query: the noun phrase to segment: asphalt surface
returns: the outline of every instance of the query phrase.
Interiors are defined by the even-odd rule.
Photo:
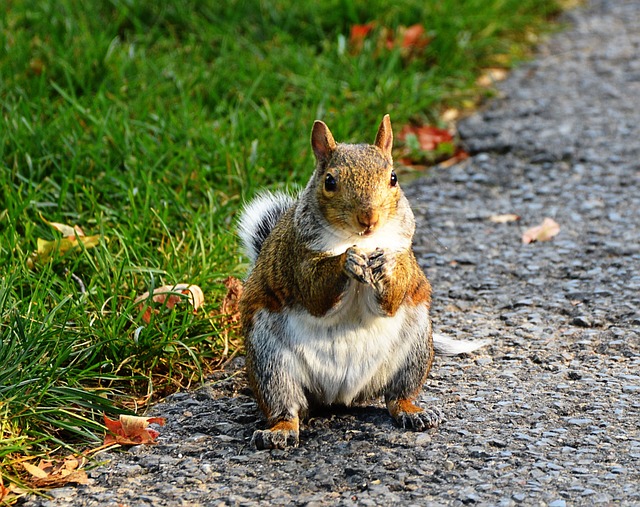
[[[493,344],[477,353],[455,358],[437,358],[421,397],[423,404],[438,404],[448,419],[438,429],[419,434],[397,428],[380,404],[318,414],[301,426],[301,447],[283,451],[256,451],[249,446],[250,435],[261,420],[237,360],[229,370],[197,391],[174,395],[151,411],[168,419],[157,446],[143,446],[104,455],[108,463],[90,472],[90,485],[53,490],[51,500],[32,498],[23,504],[32,507],[256,505],[552,505],[640,505],[640,57],[640,2],[596,0],[566,16],[570,26],[543,45],[536,60],[519,68],[499,86],[501,97],[458,126],[472,157],[458,166],[437,170],[404,188],[417,214],[416,253],[434,287],[433,317],[436,330],[463,339],[492,338]],[[520,234],[549,216],[560,225],[560,233],[550,241],[523,245]],[[493,223],[490,216],[508,213],[520,215],[519,222]]]

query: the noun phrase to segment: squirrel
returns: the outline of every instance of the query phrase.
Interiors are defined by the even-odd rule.
[[[268,429],[254,431],[252,442],[259,450],[299,445],[299,422],[311,406],[339,404],[347,406],[384,396],[389,413],[401,427],[420,431],[437,426],[444,419],[439,408],[422,409],[415,402],[429,372],[435,351],[445,356],[468,352],[487,344],[483,341],[459,341],[435,335],[435,348],[430,316],[431,286],[411,250],[416,221],[408,201],[400,187],[392,159],[393,135],[389,115],[384,115],[373,145],[337,143],[325,123],[315,120],[310,140],[317,164],[309,182],[297,198],[282,192],[261,194],[243,208],[238,225],[240,239],[253,266],[247,278],[240,301],[241,323],[246,345],[246,367],[251,388],[267,420]]]

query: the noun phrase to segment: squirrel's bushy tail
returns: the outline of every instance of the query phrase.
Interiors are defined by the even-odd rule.
[[[433,344],[436,355],[443,356],[452,356],[471,352],[490,344],[492,341],[487,339],[471,341],[465,340],[456,340],[444,335],[433,332]]]
[[[251,264],[255,263],[264,242],[279,219],[295,202],[295,198],[283,192],[263,192],[247,204],[245,206],[240,216],[238,227],[238,232],[246,254],[250,258]]]

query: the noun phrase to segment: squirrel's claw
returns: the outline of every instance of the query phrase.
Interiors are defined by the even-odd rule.
[[[407,429],[412,429],[416,431],[423,431],[427,429],[437,427],[440,423],[444,421],[444,417],[441,411],[435,407],[431,409],[424,409],[415,404],[411,399],[394,399],[386,401],[390,413],[401,427]]]
[[[270,430],[256,430],[253,435],[251,442],[258,450],[271,449],[284,449],[287,447],[297,447],[299,443],[299,435],[297,431],[291,430]]]
[[[418,412],[410,412],[412,413],[404,412],[397,415],[397,421],[400,426],[405,429],[412,429],[416,431],[423,431],[430,428],[434,428],[444,421],[444,417],[442,413],[439,409],[435,408],[433,409],[428,409]]]
[[[371,271],[368,265],[368,260],[367,255],[355,247],[350,247],[346,252],[346,256],[344,269],[347,275],[364,284],[372,284],[372,278]]]
[[[258,430],[254,432],[251,442],[258,450],[267,449],[283,449],[287,447],[297,447],[299,442],[299,420],[297,416],[293,418],[281,420],[272,425],[271,428],[264,430]]]

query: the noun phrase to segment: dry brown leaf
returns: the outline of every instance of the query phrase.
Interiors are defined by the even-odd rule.
[[[202,289],[196,285],[185,283],[172,285],[167,285],[154,289],[151,300],[156,304],[170,310],[179,302],[184,299],[182,296],[187,296],[187,300],[193,307],[195,313],[204,304],[204,295]],[[152,313],[158,314],[160,310],[157,308],[152,308],[151,305],[146,307],[143,317],[143,321],[148,324],[150,322]],[[134,304],[140,303],[139,308],[142,310],[150,296],[150,292],[148,291],[134,299]]]
[[[541,224],[531,228],[524,232],[522,236],[522,243],[527,244],[538,241],[548,241],[559,233],[561,227],[553,219],[546,217]]]
[[[227,292],[222,303],[221,313],[226,316],[228,316],[228,323],[234,323],[239,322],[240,318],[239,307],[239,302],[243,289],[242,281],[234,277],[230,276],[224,280],[224,284],[227,289]]]
[[[47,477],[40,479],[35,479],[32,483],[35,487],[42,488],[48,488],[61,487],[67,484],[86,484],[88,481],[88,476],[84,470],[78,470],[65,474],[61,473],[48,475]]]
[[[32,477],[30,484],[37,488],[43,488],[60,487],[70,483],[81,484],[85,484],[88,480],[86,472],[81,469],[87,461],[83,458],[80,460],[73,456],[68,456],[61,460],[54,461],[48,460],[41,460],[37,466],[27,462],[21,464]]]
[[[444,110],[441,115],[441,120],[446,123],[450,123],[453,122],[458,119],[461,115],[461,113],[459,109],[453,108],[449,108],[445,110]]]
[[[496,214],[498,215],[493,215],[489,217],[489,221],[496,223],[505,223],[512,222],[520,220],[521,216],[514,214]]]
[[[29,474],[37,479],[42,479],[47,478],[49,474],[39,467],[33,464],[26,462],[22,463],[22,465]]]
[[[476,82],[479,86],[486,87],[490,87],[495,85],[495,83],[503,80],[507,77],[508,73],[507,69],[499,68],[489,68],[484,70],[483,74],[478,78]]]
[[[126,415],[120,415],[118,420],[113,420],[104,415],[104,421],[109,433],[105,435],[104,445],[114,444],[127,445],[154,444],[159,432],[147,427],[153,422],[161,426],[165,424],[165,419],[158,417],[145,417]]]
[[[230,276],[224,280],[224,284],[227,288],[227,293],[223,300],[221,310],[220,309],[222,324],[222,332],[225,348],[223,352],[223,356],[228,355],[229,332],[233,331],[239,334],[240,330],[240,322],[241,318],[239,308],[239,301],[241,297],[243,289],[242,281],[234,277]]]
[[[440,168],[447,168],[452,166],[460,162],[469,158],[469,154],[459,147],[455,154],[451,157],[439,163]]]

